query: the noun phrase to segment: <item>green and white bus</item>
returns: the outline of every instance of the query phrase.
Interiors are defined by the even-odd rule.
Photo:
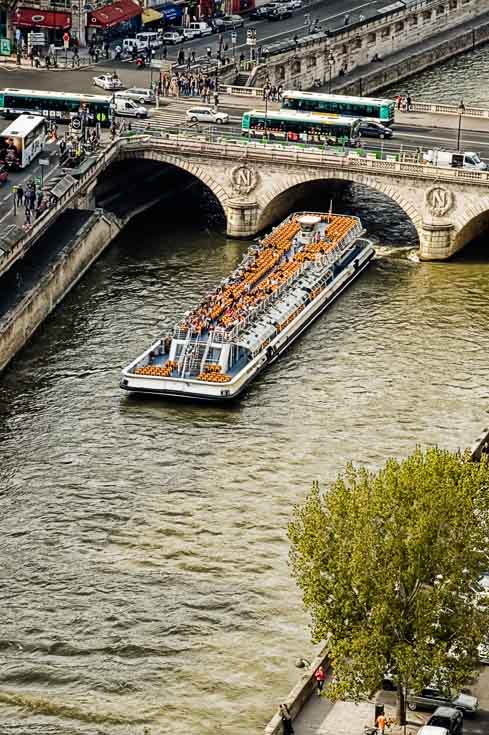
[[[296,91],[284,91],[282,97],[282,109],[290,111],[313,112],[359,118],[380,122],[385,125],[390,126],[394,123],[395,104],[393,100],[319,93]]]
[[[330,145],[356,146],[360,144],[360,137],[359,128],[361,121],[348,117],[330,116],[314,113],[305,113],[283,110],[266,112],[253,110],[243,114],[242,123],[242,135],[251,138],[285,141],[289,142]]]
[[[112,98],[108,96],[78,93],[53,92],[49,91],[6,88],[0,90],[0,113],[3,117],[13,119],[24,113],[39,115],[50,121],[67,123],[82,110],[86,111],[86,124],[93,125],[99,123],[101,127],[110,127],[112,120],[111,102]]]

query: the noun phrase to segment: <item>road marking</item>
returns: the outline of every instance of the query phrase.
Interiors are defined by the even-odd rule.
[[[323,23],[327,21],[331,21],[346,15],[350,15],[356,11],[363,9],[372,5],[376,5],[378,0],[369,0],[369,1],[348,9],[347,11],[338,13],[333,15],[327,16],[319,20],[319,23]],[[304,23],[303,22],[300,26],[275,33],[269,36],[264,36],[263,38],[259,38],[260,45],[272,39],[289,34],[292,34],[305,28]],[[234,46],[235,50],[243,48],[249,48],[246,43],[241,43]],[[308,7],[310,6],[305,6],[302,11],[309,12]],[[229,31],[225,31],[220,37],[224,36]],[[256,24],[263,22],[264,21],[256,21]],[[221,42],[216,41],[216,45]],[[210,46],[210,37],[208,41]],[[256,25],[254,23],[249,25]]]

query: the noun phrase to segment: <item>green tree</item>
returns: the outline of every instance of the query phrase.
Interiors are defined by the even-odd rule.
[[[312,638],[315,643],[328,638],[335,677],[328,689],[328,696],[358,700],[372,696],[380,687],[386,670],[391,672],[398,688],[398,714],[401,724],[405,723],[405,692],[410,689],[417,690],[436,680],[447,687],[458,687],[474,669],[477,659],[477,645],[489,636],[489,605],[480,592],[479,581],[483,572],[489,570],[489,462],[471,463],[459,454],[433,448],[423,451],[418,448],[413,455],[402,461],[389,460],[377,474],[350,466],[324,494],[316,483],[303,505],[296,507],[289,529],[291,568],[303,595],[304,604],[312,619]]]

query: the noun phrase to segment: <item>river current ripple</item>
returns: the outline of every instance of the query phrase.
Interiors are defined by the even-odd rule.
[[[485,238],[449,264],[417,263],[413,228],[394,204],[365,189],[352,187],[335,199],[334,209],[358,213],[379,245],[377,259],[363,276],[235,406],[221,407],[132,399],[118,391],[119,369],[232,269],[250,243],[227,241],[212,214],[200,214],[198,196],[185,198],[173,211],[162,206],[132,224],[88,273],[0,379],[1,626],[0,631],[0,730],[4,735],[138,735],[146,725],[153,734],[257,733],[297,676],[294,659],[313,654],[299,597],[287,569],[286,527],[294,503],[302,498],[313,480],[330,481],[349,459],[377,468],[388,456],[404,456],[418,444],[436,443],[452,449],[466,446],[482,427],[487,399],[489,261]],[[468,68],[485,50],[465,58],[463,74],[449,80],[465,86]],[[330,205],[323,191],[322,209]]]

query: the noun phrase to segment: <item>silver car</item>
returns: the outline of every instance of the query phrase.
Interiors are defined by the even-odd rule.
[[[228,122],[229,116],[227,113],[218,111],[214,108],[197,107],[191,108],[186,111],[186,118],[192,122],[205,122],[221,124]]]
[[[442,706],[455,708],[465,713],[473,713],[477,711],[479,707],[479,703],[476,697],[466,694],[460,693],[453,697],[436,687],[426,687],[419,693],[410,692],[407,696],[407,706],[412,711],[417,709],[430,710],[435,709]]]
[[[117,95],[115,96],[121,96],[125,98],[134,100],[140,104],[154,104],[156,101],[155,94],[153,90],[146,88],[142,88],[132,87],[125,90]]]

